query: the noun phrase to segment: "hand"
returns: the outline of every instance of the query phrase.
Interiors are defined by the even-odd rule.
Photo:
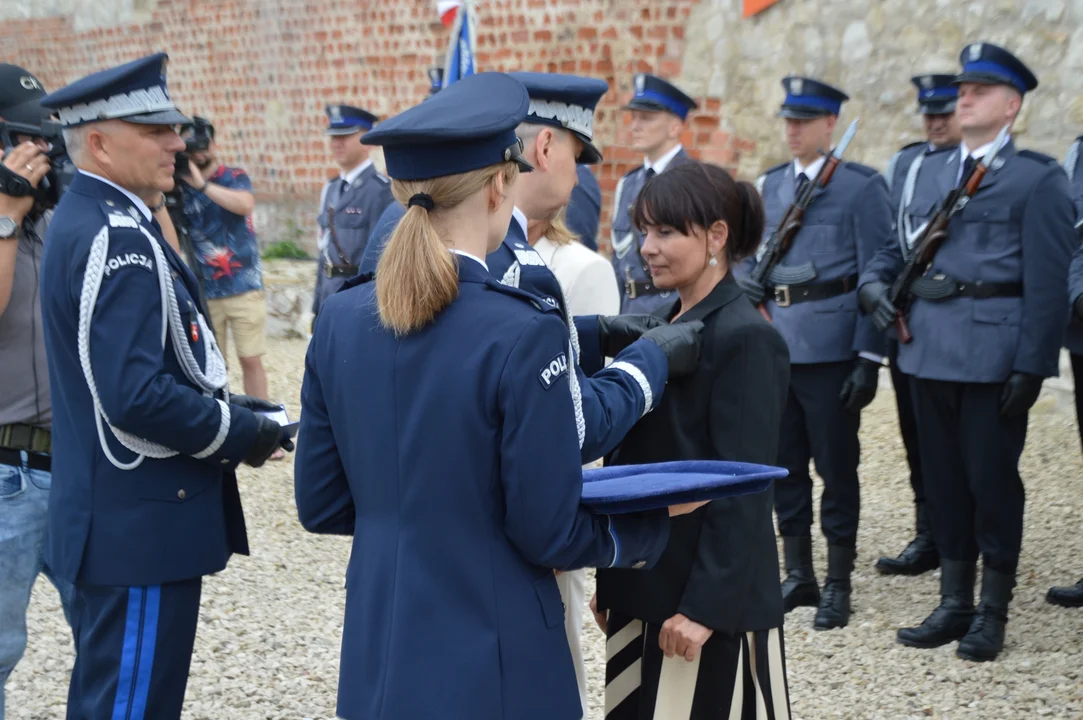
[[[766,292],[764,286],[746,276],[736,276],[736,281],[744,293],[749,297],[753,304],[758,306],[763,302]]]
[[[888,298],[888,286],[883,283],[874,281],[866,283],[859,288],[858,295],[859,306],[864,313],[871,316],[872,323],[876,329],[882,332],[894,324],[898,311]]]
[[[1020,372],[1013,372],[1005,383],[1000,400],[1000,416],[1010,418],[1025,414],[1034,404],[1038,399],[1043,381],[1042,377]]]
[[[1073,312],[1075,320],[1083,321],[1083,294],[1076,298],[1076,299],[1073,305]]]
[[[255,417],[257,421],[257,434],[256,439],[244,462],[257,468],[263,465],[280,447],[289,451],[295,449],[292,441],[287,437],[278,423],[264,416],[257,413]]]
[[[713,630],[697,623],[678,613],[666,621],[661,627],[659,635],[659,645],[666,658],[683,657],[687,662],[692,662],[704,644],[713,634]]]
[[[43,178],[48,172],[51,166],[49,159],[38,146],[30,142],[24,142],[9,151],[3,160],[3,165],[11,172],[27,180],[33,188],[37,188]],[[0,214],[9,217],[17,224],[21,224],[26,215],[34,205],[35,197],[31,195],[15,197],[0,194]]]
[[[857,413],[873,401],[875,397],[881,365],[866,358],[858,357],[850,374],[844,382],[839,397],[847,411]]]
[[[666,321],[661,318],[650,315],[625,315],[609,316],[599,315],[597,318],[600,343],[603,355],[607,357],[614,357],[630,345],[641,338],[644,332],[652,328],[667,325]]]
[[[598,612],[597,593],[595,593],[591,598],[589,606],[596,623],[601,630],[603,634],[607,634],[607,614],[603,612]]]
[[[700,501],[698,502],[687,503],[670,506],[668,507],[669,517],[675,517],[691,513],[708,504],[711,501]]]
[[[649,339],[661,348],[667,359],[670,378],[691,373],[697,367],[702,335],[703,323],[699,321],[691,321],[655,327],[644,332],[640,339]]]
[[[237,394],[239,395],[230,395],[229,403],[256,412],[272,412],[281,410],[282,406],[278,404],[253,396]]]
[[[204,190],[207,183],[197,165],[190,159],[188,166],[188,174],[181,176],[181,179],[194,189],[198,191]]]

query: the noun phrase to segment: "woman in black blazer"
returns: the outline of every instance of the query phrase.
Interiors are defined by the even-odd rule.
[[[786,720],[790,719],[782,634],[783,612],[773,517],[773,492],[713,501],[690,515],[672,520],[669,545],[652,571],[598,570],[594,610],[607,635],[606,720],[649,720],[657,718],[688,720]],[[656,312],[670,322],[703,321],[700,367],[694,374],[669,381],[661,404],[635,426],[608,460],[613,465],[708,459],[775,464],[789,377],[789,353],[783,338],[744,296],[729,269],[757,249],[764,227],[762,202],[754,187],[709,164],[689,163],[653,177],[639,195],[632,217],[646,235],[641,251],[657,287],[678,290],[679,301]]]

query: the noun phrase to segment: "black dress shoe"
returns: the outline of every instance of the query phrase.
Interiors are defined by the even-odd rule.
[[[941,562],[930,529],[924,502],[918,502],[915,509],[916,523],[916,536],[897,558],[881,557],[874,566],[881,574],[890,575],[903,575],[912,576],[922,574],[938,567]]]
[[[1015,585],[1015,575],[997,571],[983,567],[982,600],[979,610],[966,636],[961,640],[956,653],[959,658],[979,662],[995,660],[1003,648],[1008,617],[1008,607],[1012,597],[1012,591]]]
[[[817,606],[820,600],[820,593],[812,562],[812,544],[811,537],[783,537],[784,556],[787,575],[781,586],[785,612],[787,613],[799,606]]]
[[[856,549],[837,546],[830,546],[828,552],[828,574],[824,589],[814,621],[814,628],[818,630],[826,630],[844,627],[848,624],[851,611],[851,577],[856,557]]]
[[[1072,586],[1057,586],[1050,589],[1047,594],[1047,602],[1064,607],[1083,607],[1083,579]]]
[[[941,589],[942,602],[918,627],[902,628],[897,633],[897,641],[904,645],[919,648],[934,648],[963,638],[969,631],[974,618],[974,583],[976,572],[976,562],[944,560],[942,564]]]

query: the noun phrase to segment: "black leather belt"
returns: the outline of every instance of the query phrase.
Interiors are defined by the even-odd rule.
[[[942,301],[957,297],[967,297],[975,299],[985,299],[997,297],[1021,297],[1023,293],[1023,284],[1019,282],[1009,282],[997,283],[980,281],[968,282],[960,282],[950,277],[943,275],[938,275],[931,277],[923,277],[918,279],[911,285],[910,292],[916,297],[931,301]]]
[[[337,278],[341,277],[350,278],[354,276],[359,272],[359,265],[341,264],[332,264],[324,262],[323,272],[329,278]]]
[[[27,467],[31,469],[39,470],[47,472],[51,472],[51,456],[44,454],[29,452],[27,454]],[[0,448],[0,465],[5,465],[22,468],[22,460],[20,451],[7,448]]]
[[[770,286],[766,288],[767,292],[773,295],[777,307],[787,307],[791,305],[805,302],[828,299],[848,293],[856,289],[859,276],[855,274],[847,277],[820,283],[812,283],[797,285],[782,285]]]
[[[49,430],[25,424],[17,423],[0,426],[0,448],[5,448],[13,450],[24,450],[31,452],[47,454],[51,452],[51,434]]]

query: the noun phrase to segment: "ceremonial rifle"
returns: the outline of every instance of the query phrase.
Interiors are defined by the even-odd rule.
[[[895,326],[899,341],[904,344],[910,343],[913,339],[905,317],[912,302],[911,288],[915,280],[927,273],[937,252],[948,236],[948,228],[951,218],[963,209],[978,189],[997,156],[1008,142],[1009,126],[1005,126],[997,136],[990,151],[972,168],[970,174],[947,197],[938,211],[920,230],[912,252],[903,269],[890,288],[888,298],[896,310]]]
[[[765,251],[751,272],[749,277],[762,287],[766,287],[769,276],[790,249],[798,232],[802,228],[804,214],[812,202],[814,193],[817,189],[826,187],[830,182],[836,169],[840,163],[844,152],[855,134],[858,120],[856,118],[850,125],[839,143],[827,158],[814,180],[807,182],[783,216],[776,230],[767,240]],[[767,317],[765,306],[762,301],[758,309]]]

